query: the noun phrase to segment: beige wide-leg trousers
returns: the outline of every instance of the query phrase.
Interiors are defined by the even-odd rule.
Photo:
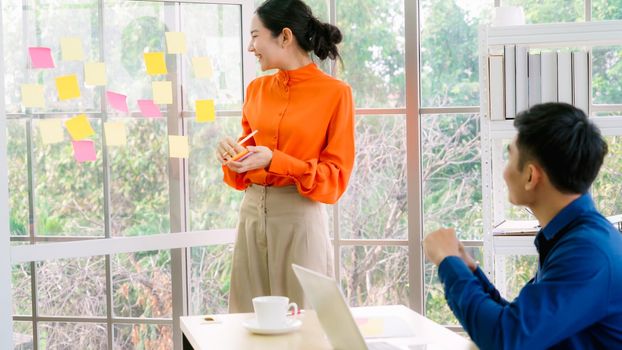
[[[324,204],[300,196],[295,186],[279,187],[268,187],[253,185],[246,190],[240,211],[237,238],[234,250],[229,305],[229,313],[253,312],[252,299],[257,296],[272,295],[288,296],[291,302],[296,302],[301,308],[305,308],[303,292],[291,267],[292,262],[329,276],[334,276],[333,257],[333,250],[328,234],[328,218]]]

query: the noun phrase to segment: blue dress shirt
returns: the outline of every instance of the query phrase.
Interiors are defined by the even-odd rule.
[[[439,266],[439,277],[444,286],[446,299],[452,311],[475,343],[482,349],[530,349],[622,349],[622,235],[596,210],[589,194],[584,194],[563,209],[537,234],[535,242],[539,255],[539,264],[537,274],[520,292],[514,301],[509,302],[501,298],[499,293],[486,277],[481,269],[472,272],[459,257],[451,256],[444,259]]]

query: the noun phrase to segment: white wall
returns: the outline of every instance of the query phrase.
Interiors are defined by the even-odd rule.
[[[4,67],[2,61],[0,61],[0,349],[13,349],[12,340],[12,313],[11,290],[10,242],[8,196],[7,143],[6,130],[6,122],[4,98]],[[3,53],[2,30],[2,14],[0,10],[0,57],[4,57]],[[2,4],[0,0],[0,9]]]

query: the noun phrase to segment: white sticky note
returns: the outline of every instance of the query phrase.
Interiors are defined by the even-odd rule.
[[[64,141],[64,135],[62,125],[62,121],[59,119],[53,118],[55,119],[43,119],[38,121],[39,133],[40,133],[43,144],[50,144],[59,143]]]
[[[169,156],[172,158],[189,158],[189,151],[188,138],[187,136],[183,136],[169,135]]]
[[[125,124],[121,122],[104,122],[104,129],[107,146],[124,146],[127,144],[127,140]]]
[[[152,84],[152,90],[154,103],[159,104],[172,104],[173,100],[172,93],[172,83],[169,81],[153,81]]]
[[[60,43],[62,56],[62,61],[84,61],[84,54],[81,39],[78,37],[65,37],[60,39]]]
[[[103,86],[107,84],[106,67],[105,63],[101,62],[89,62],[84,64],[85,78],[85,85],[92,86]]]
[[[21,84],[21,91],[22,105],[26,108],[45,108],[44,89],[44,85],[34,84]]]
[[[166,39],[167,51],[170,54],[182,54],[186,52],[186,40],[184,32],[166,32],[165,35]]]

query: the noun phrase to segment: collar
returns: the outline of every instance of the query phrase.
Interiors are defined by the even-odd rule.
[[[322,72],[315,63],[311,63],[307,65],[293,70],[279,70],[276,76],[277,80],[285,86],[290,86],[296,83],[307,80],[311,78],[315,77]]]
[[[551,240],[563,229],[577,218],[581,214],[585,212],[596,211],[593,201],[589,193],[585,193],[562,209],[545,227],[540,230],[537,236],[543,236],[547,240]]]

